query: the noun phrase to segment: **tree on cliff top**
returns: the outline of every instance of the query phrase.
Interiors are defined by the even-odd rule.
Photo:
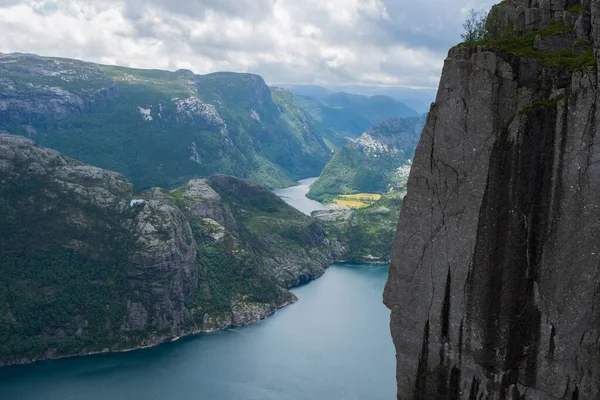
[[[487,13],[483,10],[477,11],[472,8],[469,12],[469,17],[463,25],[465,32],[461,34],[463,42],[470,43],[474,43],[483,40],[487,32],[486,27]]]

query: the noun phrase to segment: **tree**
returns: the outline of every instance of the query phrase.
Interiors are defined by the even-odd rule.
[[[487,32],[486,26],[487,14],[484,10],[477,11],[472,8],[469,12],[469,17],[463,25],[465,32],[461,34],[461,36],[464,42],[472,44],[481,40],[484,38]]]

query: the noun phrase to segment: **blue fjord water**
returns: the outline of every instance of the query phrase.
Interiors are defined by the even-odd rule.
[[[299,181],[297,186],[293,186],[288,188],[276,190],[273,192],[276,194],[289,204],[304,213],[310,215],[312,211],[321,210],[326,208],[320,203],[314,200],[312,200],[306,197],[312,183],[318,179],[316,178],[308,178]]]
[[[73,358],[0,369],[0,400],[188,400],[391,400],[395,398],[395,353],[389,332],[389,312],[382,303],[382,291],[387,275],[387,266],[377,265],[336,264],[329,268],[323,277],[293,290],[300,300],[258,324],[242,328],[185,338],[176,342],[134,352]]]

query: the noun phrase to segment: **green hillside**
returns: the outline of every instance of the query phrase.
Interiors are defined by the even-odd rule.
[[[290,185],[297,179],[318,175],[330,157],[330,149],[322,137],[334,134],[298,107],[291,94],[280,89],[271,90],[259,76],[247,74],[219,73],[201,76],[186,70],[173,72],[98,65],[81,61],[19,54],[0,54],[0,99],[4,102],[0,114],[0,130],[27,136],[44,145],[96,166],[121,172],[142,188],[154,186],[173,187],[195,177],[204,177],[216,173],[226,173],[275,187]]]
[[[326,166],[320,176],[312,185],[308,196],[314,199],[327,200],[329,195],[357,193],[382,193],[399,184],[407,178],[405,170],[409,167],[425,121],[425,116],[387,120],[373,127],[366,132],[354,143],[337,148],[332,158]]]

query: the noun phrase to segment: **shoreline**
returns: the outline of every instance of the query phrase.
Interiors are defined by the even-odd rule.
[[[235,329],[256,324],[275,314],[277,310],[284,308],[297,302],[298,298],[291,292],[291,299],[271,308],[268,308],[264,314],[257,315],[253,318],[250,318],[247,323],[235,324],[231,324],[222,327],[205,329],[205,327],[182,332],[180,335],[149,339],[149,343],[129,348],[121,349],[104,349],[100,351],[86,351],[75,354],[57,356],[43,357],[33,359],[25,358],[11,362],[4,362],[0,361],[0,369],[3,368],[25,366],[48,361],[56,361],[64,359],[84,357],[107,354],[112,354],[127,353],[151,348],[175,342],[183,338],[220,332],[229,329]],[[320,276],[307,282],[308,283],[320,277]]]

